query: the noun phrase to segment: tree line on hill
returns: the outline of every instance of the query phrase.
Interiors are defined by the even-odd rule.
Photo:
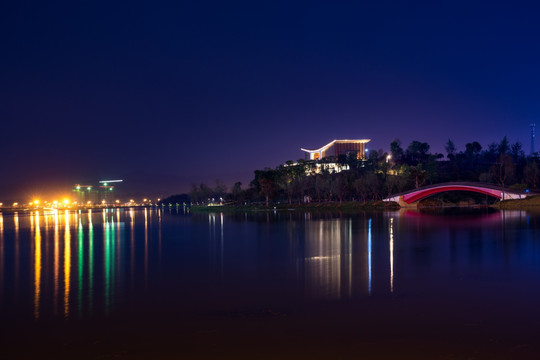
[[[255,170],[253,179],[247,188],[243,188],[242,183],[237,182],[229,189],[219,180],[214,188],[202,183],[197,185],[193,184],[189,194],[177,195],[163,200],[164,203],[184,203],[204,204],[221,202],[238,204],[263,203],[268,206],[272,203],[289,203],[342,201],[364,201],[379,200],[401,192],[427,185],[448,182],[474,182],[491,183],[504,188],[537,190],[540,182],[540,170],[538,153],[526,156],[519,142],[511,144],[505,136],[500,142],[489,144],[485,149],[476,141],[466,144],[464,150],[459,151],[450,138],[445,145],[446,156],[439,153],[430,153],[430,146],[427,142],[412,141],[407,148],[403,148],[398,138],[390,143],[390,152],[370,151],[366,159],[360,161],[354,153],[326,158],[316,161],[305,160],[289,161],[273,169],[269,168]]]

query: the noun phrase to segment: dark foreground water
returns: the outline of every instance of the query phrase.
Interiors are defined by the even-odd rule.
[[[540,358],[540,213],[484,210],[425,214],[414,211],[357,214],[353,215],[286,213],[188,215],[181,208],[136,210],[114,210],[0,215],[0,353],[4,359],[37,357],[74,359],[189,358],[355,358],[465,359],[488,358]]]

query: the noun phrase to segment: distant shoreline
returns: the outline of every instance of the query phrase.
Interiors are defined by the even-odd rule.
[[[307,211],[330,211],[345,212],[398,210],[402,208],[398,203],[394,202],[372,201],[366,202],[345,202],[341,203],[337,202],[313,203],[305,204],[278,204],[267,207],[264,205],[228,205],[216,206],[194,205],[190,207],[190,211],[196,213],[223,212],[254,212],[277,211],[292,211],[296,210]],[[479,204],[464,205],[456,204],[449,204],[431,205],[418,207],[414,206],[414,208],[422,209],[457,208],[470,208],[489,207],[501,210],[517,210],[536,209],[540,210],[540,196],[534,196],[525,199],[515,200],[505,200],[491,205]]]
[[[40,212],[65,211],[79,211],[86,212],[94,210],[97,211],[108,209],[130,209],[157,208],[157,207],[161,208],[163,206],[153,205],[142,205],[124,206],[120,205],[118,206],[114,206],[108,207],[104,206],[94,207],[67,208],[56,208],[58,209],[50,208],[22,208],[6,207],[0,208],[0,214],[28,213],[37,211]]]
[[[271,205],[268,207],[264,205],[228,205],[216,206],[194,205],[190,207],[190,211],[196,213],[221,212],[254,212],[277,211],[292,211],[296,210],[311,211],[329,211],[350,212],[359,211],[382,210],[399,210],[400,206],[395,202],[370,201],[368,202],[335,202],[313,203],[291,204],[279,204]]]

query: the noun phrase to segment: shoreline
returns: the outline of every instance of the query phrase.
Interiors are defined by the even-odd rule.
[[[501,210],[515,210],[536,209],[540,209],[540,195],[533,195],[535,196],[530,196],[524,199],[520,199],[504,200],[496,203],[491,206]]]
[[[216,206],[194,205],[190,207],[190,212],[200,213],[211,212],[255,212],[278,211],[294,211],[298,210],[309,211],[326,211],[349,212],[362,211],[385,210],[398,210],[401,208],[397,202],[371,201],[369,202],[330,202],[320,203],[298,204],[277,204],[268,206],[262,205],[226,205]]]
[[[296,211],[296,210],[317,212],[319,211],[342,212],[381,211],[394,211],[409,208],[401,206],[396,202],[369,201],[367,202],[345,202],[341,203],[337,202],[320,203],[300,204],[277,204],[273,206],[266,207],[265,205],[226,205],[216,206],[194,205],[190,207],[190,211],[196,213],[221,212],[254,212],[277,211]],[[460,204],[446,203],[437,205],[411,206],[411,208],[421,210],[459,208],[492,208],[500,210],[531,210],[536,209],[540,210],[540,196],[533,196],[525,199],[500,201],[494,204],[472,204],[466,205]]]
[[[231,213],[236,212],[253,212],[286,211],[329,212],[352,212],[375,211],[393,211],[410,208],[421,210],[453,208],[492,208],[500,210],[540,210],[540,194],[523,199],[504,200],[490,205],[486,204],[465,204],[446,203],[406,206],[400,206],[397,202],[371,201],[363,202],[349,201],[340,203],[338,202],[331,202],[292,204],[283,203],[272,205],[268,207],[262,204],[238,205],[217,205],[213,206],[201,205],[195,205],[189,206],[189,211],[196,213],[225,212]],[[93,207],[52,209],[46,208],[0,208],[0,214],[7,215],[17,213],[28,213],[36,211],[48,212],[49,211],[80,211],[87,212],[92,210],[146,208],[166,208],[171,207],[166,205],[155,205],[151,206],[131,206]]]

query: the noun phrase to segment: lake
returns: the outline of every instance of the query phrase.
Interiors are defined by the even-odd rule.
[[[190,214],[181,207],[19,213],[0,215],[0,286],[1,350],[9,358],[45,357],[50,358],[140,359],[199,358],[316,358],[373,359],[402,358],[419,359],[538,358],[540,354],[540,232],[540,212],[502,211],[491,209],[455,209],[426,212],[411,210],[351,214],[284,212]]]

